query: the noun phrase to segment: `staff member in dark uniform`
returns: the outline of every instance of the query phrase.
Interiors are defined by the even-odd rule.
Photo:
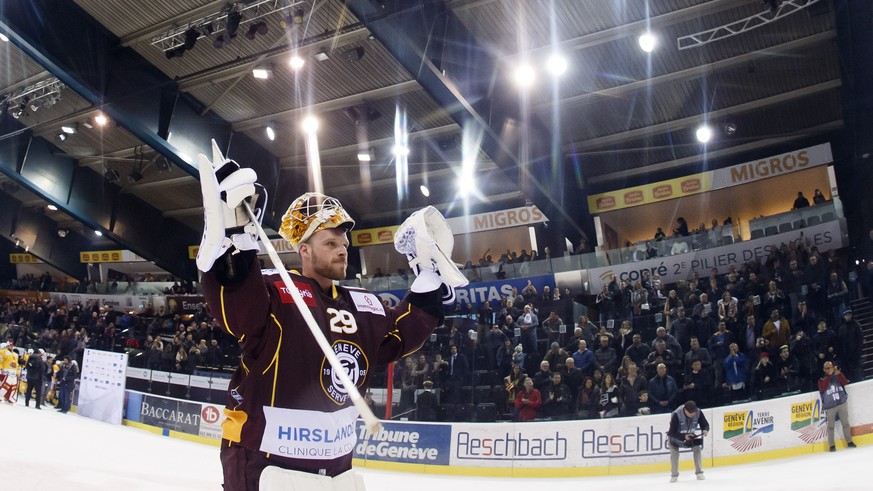
[[[26,378],[25,404],[28,408],[31,397],[31,393],[35,390],[35,409],[41,409],[43,379],[44,379],[47,369],[43,356],[44,352],[41,349],[34,352],[30,355],[26,364],[27,375]]]

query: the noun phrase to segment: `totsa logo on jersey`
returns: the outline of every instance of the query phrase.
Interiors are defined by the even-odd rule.
[[[774,418],[767,412],[757,412],[751,411],[725,412],[723,419],[723,437],[727,440],[729,440],[732,447],[739,452],[744,452],[758,447],[763,444],[763,434],[772,432],[774,428]]]
[[[361,386],[366,378],[368,367],[368,359],[359,346],[353,342],[346,340],[336,340],[333,344],[332,348],[349,378],[357,386]],[[339,405],[345,404],[349,397],[348,392],[341,382],[338,375],[334,372],[326,357],[322,360],[321,373],[321,384],[324,391],[333,402]]]
[[[820,440],[826,436],[826,416],[821,410],[820,400],[817,399],[813,401],[795,403],[791,405],[791,430],[795,432],[798,438],[807,443],[813,443]]]

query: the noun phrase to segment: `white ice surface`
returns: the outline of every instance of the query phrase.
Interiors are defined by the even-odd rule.
[[[133,428],[111,425],[91,420],[72,413],[62,415],[47,405],[39,412],[20,401],[15,407],[0,403],[0,430],[6,448],[0,461],[1,489],[55,489],[67,491],[221,490],[221,473],[217,447],[164,437]],[[587,478],[527,479],[459,477],[386,472],[360,469],[369,491],[389,491],[407,489],[418,491],[529,491],[547,486],[551,489],[641,490],[684,489],[731,491],[776,490],[873,490],[873,477],[868,473],[873,465],[873,445],[859,448],[745,465],[705,469],[706,481],[696,481],[692,472],[683,472],[678,483],[668,484],[668,473]]]

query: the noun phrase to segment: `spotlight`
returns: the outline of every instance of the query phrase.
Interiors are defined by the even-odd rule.
[[[108,119],[105,115],[101,114],[97,114],[94,119],[95,123],[99,126],[104,126],[108,123]]]
[[[392,153],[396,156],[399,157],[408,156],[410,152],[409,148],[403,145],[397,144],[399,145],[395,145],[392,149]]]
[[[62,125],[61,128],[62,132],[66,134],[73,134],[77,133],[77,129],[76,126],[72,125]]]
[[[298,70],[302,68],[303,67],[305,62],[303,58],[300,57],[295,55],[290,59],[289,63],[290,67],[294,70]]]
[[[251,25],[245,36],[248,40],[254,40],[257,34],[264,35],[268,33],[268,28],[266,22],[261,21]]]
[[[35,112],[41,107],[35,102],[30,105],[30,108],[32,112]]]
[[[710,127],[703,125],[696,130],[696,137],[699,142],[703,143],[707,143],[711,139],[712,135],[712,131]]]
[[[275,132],[274,128],[272,124],[271,124],[266,127],[266,134],[268,138],[271,142],[275,140]]]
[[[264,80],[270,78],[272,74],[272,66],[267,66],[261,65],[255,67],[252,71],[254,78]]]
[[[3,33],[0,33],[0,41],[4,42],[8,42],[9,40],[8,36]]]
[[[129,174],[128,179],[129,184],[133,184],[143,179],[143,174],[138,170],[134,170]]]
[[[305,13],[305,11],[301,8],[295,10],[293,15],[292,20],[294,24],[302,24],[304,19]]]
[[[56,136],[59,141],[63,141],[62,142],[67,140],[67,134],[63,133],[60,133]]]
[[[517,85],[521,88],[527,88],[534,84],[533,83],[536,77],[534,69],[529,65],[524,64],[517,67],[515,70],[513,77]]]
[[[85,128],[90,129],[88,130],[93,129],[94,126],[90,118],[87,118],[82,124]]]
[[[639,45],[642,50],[647,53],[651,53],[654,49],[657,43],[655,36],[651,32],[646,32],[640,36],[638,40]]]
[[[763,4],[769,7],[771,14],[775,15],[777,14],[782,2],[781,0],[762,0]]]
[[[733,122],[729,122],[725,124],[724,129],[724,133],[729,136],[731,136],[735,134],[737,130],[737,125]]]
[[[51,211],[57,211],[58,209],[58,207],[52,204],[48,204],[50,205],[47,205],[47,209]]]
[[[358,47],[347,50],[343,54],[345,59],[351,63],[359,62],[365,55],[365,51],[363,47]]]
[[[329,59],[329,56],[327,50],[323,47],[321,50],[313,55],[313,58],[318,61],[321,62],[325,61]]]
[[[425,185],[421,185],[420,188],[420,192],[421,192],[423,196],[428,197],[430,196],[430,192],[428,187]]]
[[[59,228],[57,231],[57,233],[58,237],[63,238],[64,238],[68,235],[69,231],[68,229],[64,228]]]
[[[95,230],[94,233],[96,236],[101,237],[103,236],[103,233],[101,231],[97,230]]]
[[[567,61],[564,57],[557,53],[553,53],[547,60],[546,65],[548,72],[555,76],[559,76],[565,73],[567,69]]]
[[[361,162],[369,162],[373,159],[372,158],[369,151],[365,152],[359,152],[357,155],[357,159]]]
[[[120,176],[117,170],[113,169],[107,169],[104,174],[104,178],[111,183],[118,183],[120,180]]]
[[[192,50],[200,36],[200,32],[193,27],[185,31],[184,35],[185,39],[183,45],[186,50]]]
[[[229,38],[236,38],[240,24],[242,22],[243,18],[241,13],[237,11],[233,11],[227,15],[226,32]]]
[[[221,34],[217,36],[213,42],[213,47],[216,49],[221,49],[228,44],[228,42],[227,38],[225,38],[224,34]]]
[[[19,119],[23,114],[25,110],[25,108],[21,106],[18,106],[18,107],[12,110],[11,114],[15,119]]]

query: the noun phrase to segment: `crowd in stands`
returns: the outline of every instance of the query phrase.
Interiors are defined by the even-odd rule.
[[[715,268],[704,278],[697,276],[668,285],[646,271],[633,283],[612,277],[596,298],[589,315],[570,320],[566,311],[556,307],[549,292],[512,292],[495,307],[486,303],[478,312],[477,332],[464,334],[453,328],[445,351],[411,357],[395,368],[395,386],[402,389],[401,411],[412,408],[412,394],[428,381],[439,390],[444,419],[455,418],[450,412],[474,403],[495,404],[497,413],[517,420],[599,418],[671,411],[686,399],[705,407],[813,390],[824,362],[835,361],[851,380],[861,380],[861,329],[851,310],[846,263],[832,252],[823,254],[803,242],[775,248],[765,263],[749,262],[720,275]],[[873,289],[873,262],[861,276],[866,290]],[[423,409],[421,414],[434,414],[433,409]]]
[[[166,312],[162,306],[155,310],[151,304],[141,311],[133,313],[116,310],[111,305],[101,306],[95,301],[84,304],[60,304],[52,300],[12,302],[6,298],[0,306],[0,338],[26,349],[43,350],[57,361],[67,356],[81,364],[84,351],[88,348],[119,352],[133,350],[130,365],[169,372],[192,373],[197,369],[236,367],[240,350],[233,339],[224,333],[204,309],[187,316]]]
[[[748,262],[719,275],[715,268],[702,278],[696,274],[670,285],[643,270],[637,282],[623,281],[613,276],[589,302],[589,314],[573,318],[574,306],[569,290],[527,287],[474,310],[471,304],[456,305],[451,312],[471,319],[472,330],[462,329],[449,316],[445,345],[433,344],[394,366],[394,382],[401,391],[401,411],[416,410],[416,393],[422,390],[434,396],[421,399],[440,407],[418,408],[422,419],[449,419],[459,417],[451,409],[485,401],[493,405],[497,416],[516,420],[596,418],[667,412],[688,398],[705,407],[813,389],[825,361],[836,362],[851,380],[861,380],[861,329],[851,311],[846,259],[800,242],[774,247],[766,262]],[[236,367],[239,347],[204,310],[185,317],[148,306],[139,313],[122,312],[96,303],[65,305],[50,301],[4,301],[0,307],[0,337],[19,346],[80,360],[86,348],[131,352],[131,364],[161,371],[192,373],[199,368]],[[873,264],[862,265],[859,280],[867,296],[873,295]]]

